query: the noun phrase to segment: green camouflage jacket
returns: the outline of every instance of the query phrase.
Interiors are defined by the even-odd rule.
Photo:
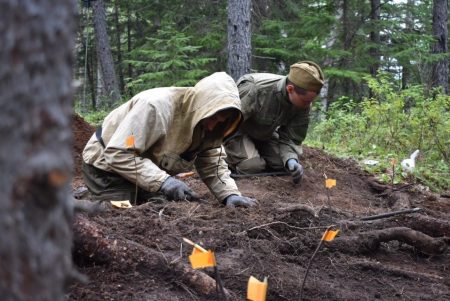
[[[304,109],[299,109],[293,106],[289,100],[286,90],[286,76],[282,76],[268,73],[256,73],[244,75],[240,78],[237,83],[241,100],[242,110],[244,121],[241,126],[242,133],[246,134],[253,139],[265,141],[274,137],[279,142],[280,150],[280,155],[284,165],[291,158],[297,159],[302,152],[301,144],[306,137],[309,121],[309,116],[310,108]]]

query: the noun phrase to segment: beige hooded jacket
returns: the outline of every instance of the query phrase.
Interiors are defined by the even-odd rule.
[[[229,171],[224,159],[226,155],[221,146],[224,136],[235,131],[241,118],[239,94],[235,82],[223,71],[204,78],[193,87],[179,87],[157,88],[143,91],[110,113],[105,119],[102,125],[102,138],[106,146],[104,149],[94,133],[83,151],[83,161],[105,171],[117,173],[129,181],[150,192],[157,192],[165,180],[171,175],[191,170],[195,167],[201,178],[218,200],[222,201],[231,194],[241,195]],[[226,122],[221,126],[216,126],[213,132],[206,132],[199,121],[225,109],[235,110],[234,118]],[[134,147],[126,147],[126,140],[130,135],[134,135]]]

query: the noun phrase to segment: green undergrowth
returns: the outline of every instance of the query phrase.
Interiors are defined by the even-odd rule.
[[[386,74],[382,74],[377,78],[366,78],[367,82],[373,93],[373,97],[358,102],[344,97],[332,103],[328,110],[324,121],[312,123],[305,145],[322,148],[327,152],[340,157],[351,157],[357,160],[368,171],[377,175],[379,179],[387,183],[416,182],[424,185],[437,192],[450,189],[450,97],[437,91],[432,91],[431,95],[427,95],[422,87],[416,86],[398,92],[395,88],[395,81]],[[410,175],[402,170],[400,163],[404,159],[409,157],[416,149],[420,149],[420,155],[416,161],[416,167]],[[367,164],[367,160],[378,161],[373,165]]]
[[[110,112],[111,111],[105,110],[101,110],[86,112],[79,111],[76,107],[75,112],[78,114],[88,123],[94,127],[101,125],[104,119]]]

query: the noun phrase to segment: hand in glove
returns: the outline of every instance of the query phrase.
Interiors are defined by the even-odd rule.
[[[302,178],[304,171],[302,166],[297,160],[293,159],[289,159],[286,164],[287,168],[291,174],[293,181],[295,184],[299,183]]]
[[[250,207],[252,207],[258,204],[258,201],[254,199],[248,197],[240,196],[233,194],[231,195],[229,195],[226,199],[226,206],[230,208],[233,208],[237,206]]]
[[[189,188],[185,183],[172,177],[170,177],[165,180],[160,189],[161,192],[169,198],[177,201],[186,199],[190,201],[191,200],[199,200],[200,196]]]

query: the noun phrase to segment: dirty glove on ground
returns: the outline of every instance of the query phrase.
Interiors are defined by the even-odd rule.
[[[165,181],[161,186],[160,191],[166,195],[169,199],[178,201],[181,200],[199,200],[200,196],[189,188],[185,183],[172,177],[168,177]]]
[[[250,207],[252,207],[258,204],[257,200],[247,197],[235,195],[234,194],[227,197],[225,202],[227,207],[233,208],[237,206]]]
[[[299,183],[302,178],[304,171],[302,166],[297,160],[293,159],[289,159],[286,164],[287,168],[291,174],[293,181],[295,184]]]

